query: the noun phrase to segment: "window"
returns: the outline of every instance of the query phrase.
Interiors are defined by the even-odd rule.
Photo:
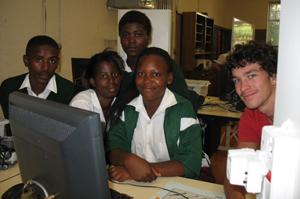
[[[255,26],[251,24],[244,21],[240,20],[236,18],[233,18],[232,35],[232,48],[237,44],[249,43],[247,41],[254,40],[255,36]]]
[[[279,40],[279,28],[280,20],[281,4],[279,3],[271,3],[270,1],[269,8],[268,26],[268,41],[271,45],[276,46],[278,46]]]

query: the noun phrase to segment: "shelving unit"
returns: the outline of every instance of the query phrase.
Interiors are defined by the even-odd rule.
[[[218,26],[214,25],[214,29],[213,36],[214,34],[213,45],[213,59],[216,60],[218,59],[219,55],[226,53],[229,51],[230,51],[231,45],[231,30]]]
[[[182,47],[181,51],[182,53],[181,60],[181,64],[182,70],[187,71],[195,71],[195,59],[208,59],[212,60],[213,56],[213,34],[214,20],[209,18],[205,15],[195,12],[183,12],[182,31]]]
[[[183,12],[182,17],[182,25],[181,60],[181,67],[185,78],[188,79],[205,80],[209,80],[211,84],[208,90],[208,95],[213,96],[217,96],[218,77],[218,73],[211,69],[207,70],[201,70],[195,68],[195,63],[197,59],[207,59],[213,61],[213,50],[214,24],[214,20],[200,13],[194,12]]]

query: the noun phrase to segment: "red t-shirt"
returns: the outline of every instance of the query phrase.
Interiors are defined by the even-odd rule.
[[[251,142],[260,144],[262,131],[262,128],[267,125],[271,125],[267,118],[265,114],[261,113],[258,109],[251,110],[247,108],[245,108],[245,110],[243,114],[240,119],[238,129],[238,135],[239,139],[238,142]]]

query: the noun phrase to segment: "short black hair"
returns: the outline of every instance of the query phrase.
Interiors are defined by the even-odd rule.
[[[253,41],[249,41],[249,43],[245,44],[238,44],[234,46],[234,51],[232,52],[227,56],[225,64],[231,79],[232,75],[232,69],[243,67],[250,63],[257,63],[262,66],[262,69],[266,71],[269,75],[270,76],[274,76],[272,75],[277,74],[277,69],[278,53],[277,49],[273,46],[269,44],[264,43],[260,43]]]
[[[95,75],[97,68],[101,62],[107,62],[115,64],[118,68],[120,73],[123,74],[124,66],[124,62],[123,60],[118,53],[108,48],[106,48],[103,52],[99,53],[96,54],[91,57],[84,73],[84,81],[89,82],[90,77],[91,78],[95,78]],[[92,88],[92,86],[88,82],[89,86],[87,87]]]
[[[151,23],[148,17],[143,13],[139,11],[131,10],[133,11],[129,11],[123,15],[119,22],[119,26],[118,27],[119,31],[119,35],[121,34],[121,30],[124,25],[128,23],[138,23],[144,26],[145,29],[147,33],[147,35],[151,35],[152,28]]]
[[[30,39],[27,44],[26,51],[26,55],[28,55],[31,50],[37,46],[50,46],[56,49],[59,55],[59,47],[56,41],[50,37],[45,35],[39,35]]]
[[[173,72],[173,63],[172,59],[167,51],[164,50],[160,48],[156,47],[148,47],[150,48],[145,48],[140,54],[137,59],[136,66],[137,67],[139,61],[143,56],[154,55],[161,57],[165,62],[168,66],[168,70],[167,73],[169,73]],[[135,70],[136,72],[136,69]]]

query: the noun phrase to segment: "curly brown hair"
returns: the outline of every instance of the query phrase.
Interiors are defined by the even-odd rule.
[[[245,44],[238,44],[234,47],[234,51],[232,52],[227,56],[225,65],[227,70],[230,77],[232,76],[232,69],[243,67],[250,63],[257,63],[262,66],[262,69],[266,71],[269,75],[270,76],[277,74],[277,66],[278,52],[276,48],[269,44],[263,43],[258,43],[254,41],[249,41],[249,43]]]

